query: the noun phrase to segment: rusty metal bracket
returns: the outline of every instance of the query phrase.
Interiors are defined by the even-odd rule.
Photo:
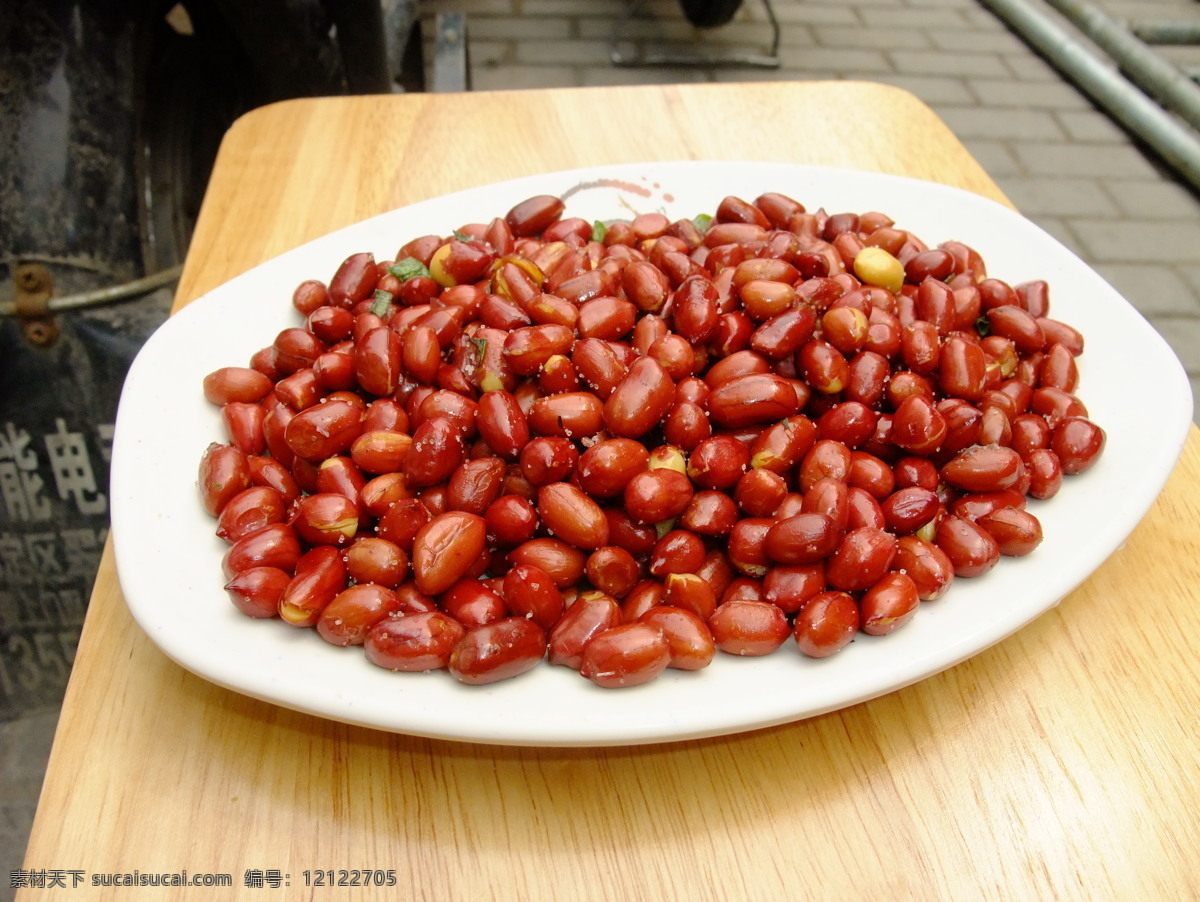
[[[57,318],[50,308],[50,301],[53,294],[53,281],[49,270],[40,263],[21,263],[16,268],[14,275],[16,316],[20,319],[24,335],[32,344],[42,347],[49,347],[59,338],[60,330]]]

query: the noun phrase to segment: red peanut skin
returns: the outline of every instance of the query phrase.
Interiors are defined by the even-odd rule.
[[[486,539],[486,523],[481,516],[461,511],[449,511],[434,518],[417,532],[413,542],[411,562],[415,582],[418,589],[428,595],[439,595],[462,578],[483,552]]]
[[[628,688],[649,682],[658,676],[670,664],[670,647],[662,631],[651,624],[639,621],[614,627],[594,637],[584,648],[579,673],[602,688]]]
[[[545,658],[547,646],[547,638],[544,630],[534,621],[521,617],[508,617],[495,622],[479,626],[467,632],[452,650],[448,663],[448,670],[455,679],[470,685],[481,685],[512,678],[530,670]]]
[[[648,432],[666,416],[674,400],[674,384],[663,366],[651,357],[640,357],[632,365],[604,404],[604,425],[615,435],[630,438],[637,438]]]
[[[622,623],[621,610],[615,599],[603,592],[588,592],[580,596],[566,611],[551,631],[548,650],[549,661],[552,665],[568,667],[578,671],[582,663],[583,652],[588,643],[597,635]]]

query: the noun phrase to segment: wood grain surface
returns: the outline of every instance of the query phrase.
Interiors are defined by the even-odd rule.
[[[1061,604],[994,648],[942,674],[868,703],[787,726],[705,741],[600,750],[511,748],[452,743],[377,732],[298,714],[215,687],[172,664],[133,623],[122,599],[109,549],[97,579],[26,859],[26,869],[71,868],[91,873],[229,872],[233,888],[26,890],[18,898],[385,898],[430,900],[1183,899],[1200,895],[1200,728],[1200,604],[1200,434],[1193,428],[1185,453],[1161,497],[1122,549]],[[753,159],[842,165],[943,181],[1002,200],[1001,193],[939,120],[910,95],[890,87],[843,82],[650,87],[295,101],[257,110],[234,125],[222,148],[179,290],[180,305],[277,253],[366,216],[445,192],[550,169],[655,159]],[[392,891],[306,888],[304,870],[395,869],[399,885]],[[247,869],[274,870],[290,879],[289,888],[244,889]]]

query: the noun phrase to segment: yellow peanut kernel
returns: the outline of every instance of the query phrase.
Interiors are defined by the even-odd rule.
[[[904,268],[898,259],[882,248],[869,246],[862,249],[855,257],[853,267],[856,276],[864,283],[883,288],[893,293],[899,293],[904,281]]]

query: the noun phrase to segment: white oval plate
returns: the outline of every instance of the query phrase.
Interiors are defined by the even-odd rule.
[[[464,191],[374,217],[292,250],[228,282],[179,312],[151,337],[133,364],[120,403],[112,460],[112,527],[121,586],[135,620],[169,657],[212,683],[286,707],[353,724],[431,737],[513,745],[592,746],[657,742],[725,734],[793,721],[876,697],[944,670],[994,644],[1051,608],[1119,547],[1156,498],[1181,451],[1192,417],[1189,382],[1168,345],[1124,299],[1056,240],[1005,206],[947,186],[879,174],[782,164],[681,162],[614,166],[547,174]],[[886,639],[861,636],[842,653],[821,661],[805,659],[791,642],[766,658],[740,659],[725,654],[700,673],[668,672],[649,685],[620,691],[599,689],[573,672],[543,664],[520,678],[486,687],[463,687],[446,674],[392,674],[368,664],[361,649],[331,648],[314,632],[241,616],[223,592],[220,562],[224,550],[198,500],[197,466],[207,444],[224,439],[217,411],[202,398],[202,378],[217,367],[242,364],[298,318],[290,305],[291,291],[304,278],[328,279],[345,256],[366,249],[387,260],[410,238],[492,218],[534,193],[566,196],[568,214],[604,220],[660,209],[673,219],[711,212],[726,194],[750,198],[774,190],[830,212],[882,210],[929,243],[961,239],[981,251],[991,274],[1013,283],[1042,277],[1051,283],[1052,315],[1082,329],[1087,343],[1081,362],[1081,396],[1109,436],[1105,454],[1091,472],[1069,479],[1056,499],[1031,506],[1044,525],[1045,541],[1033,555],[1004,560],[984,578],[958,580],[944,599],[923,605],[914,621]]]

